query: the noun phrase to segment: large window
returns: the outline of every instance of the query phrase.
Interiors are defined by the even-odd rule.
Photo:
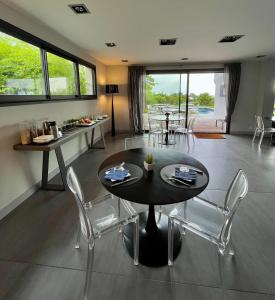
[[[41,57],[39,48],[13,37],[1,32],[0,33],[0,95],[41,95],[45,94],[43,87],[42,74]]]
[[[224,89],[224,75],[223,70],[208,71],[190,70],[186,71],[148,72],[146,80],[146,99],[144,116],[145,124],[147,119],[146,113],[162,114],[169,111],[172,114],[181,114],[185,121],[186,127],[190,118],[195,118],[194,130],[198,132],[225,132],[226,128],[225,119],[226,111]]]
[[[95,77],[95,73],[94,70],[83,65],[79,65],[80,84],[80,93],[83,95],[90,95],[95,93],[95,88],[93,78]]]
[[[21,102],[25,102],[67,100],[90,99],[96,99],[96,75],[95,66],[30,34],[0,19],[0,105],[16,104]]]
[[[50,88],[50,95],[76,95],[76,81],[75,77],[74,62],[70,61],[58,56],[51,53],[47,53],[48,68]]]

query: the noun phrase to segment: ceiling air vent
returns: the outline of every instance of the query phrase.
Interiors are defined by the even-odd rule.
[[[77,14],[86,14],[90,13],[90,12],[86,6],[85,4],[70,4],[72,5],[67,5]]]
[[[161,47],[162,46],[172,46],[176,44],[177,38],[174,38],[170,39],[160,39],[159,43]]]
[[[220,43],[232,43],[243,37],[245,35],[235,35],[231,36],[226,36],[222,38],[219,42]]]
[[[113,42],[108,42],[104,44],[108,47],[116,47],[116,44]]]

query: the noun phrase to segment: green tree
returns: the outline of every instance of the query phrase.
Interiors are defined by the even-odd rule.
[[[193,99],[193,103],[196,105],[204,107],[214,107],[214,96],[212,96],[208,93],[203,93],[199,95],[194,98]]]
[[[42,69],[40,52],[39,48],[1,32],[0,33],[0,94],[5,95],[40,95],[44,94]],[[66,87],[58,86],[55,93],[54,86],[54,81],[51,79],[52,87],[52,94],[57,95],[75,95],[76,91],[75,84],[74,66],[72,62],[55,55],[48,53],[48,60],[49,78],[62,78],[66,80]],[[87,78],[83,72],[80,72],[80,83],[83,94],[86,94],[87,90]]]

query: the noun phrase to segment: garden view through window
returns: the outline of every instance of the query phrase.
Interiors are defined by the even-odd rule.
[[[95,76],[94,72],[92,69],[82,65],[79,65],[80,86],[80,91],[82,95],[92,95],[95,93],[94,90],[95,88],[93,83],[94,83],[93,77]]]
[[[22,35],[15,30],[14,36],[0,31],[0,103],[14,103],[42,100],[56,99],[61,95],[61,99],[69,99],[78,98],[93,99],[96,95],[96,76],[95,67],[91,64],[60,49],[58,49],[44,41],[39,41],[26,33]],[[55,54],[51,53],[52,46]]]
[[[146,91],[144,116],[145,128],[148,117],[147,114],[162,114],[166,112],[173,114],[181,114],[185,119],[183,123],[187,124],[190,118],[195,118],[194,129],[197,132],[226,132],[225,115],[226,115],[224,86],[224,72],[203,72],[177,73],[171,73],[147,74],[146,79]],[[187,98],[187,87],[189,87],[188,92]]]
[[[74,68],[74,63],[59,56],[55,55],[51,53],[47,53],[48,69],[49,74],[50,90],[51,95],[76,95],[75,73]]]
[[[0,32],[0,95],[42,95],[45,93],[43,88],[42,73],[40,50],[39,48],[4,33]]]

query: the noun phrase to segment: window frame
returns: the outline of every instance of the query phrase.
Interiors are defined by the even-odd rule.
[[[96,67],[95,65],[80,58],[60,48],[25,31],[1,19],[0,20],[0,31],[13,37],[28,43],[39,48],[40,50],[42,73],[45,95],[0,95],[0,106],[22,105],[29,104],[50,103],[54,102],[67,101],[72,101],[93,100],[97,99],[97,82]],[[75,78],[76,90],[76,95],[69,95],[65,96],[63,95],[57,96],[59,95],[52,96],[50,93],[49,76],[48,69],[47,56],[47,52],[49,52],[68,60],[72,61],[74,65]],[[94,73],[94,95],[80,95],[80,89],[79,66],[80,64],[85,66],[91,69]]]
[[[181,77],[182,73],[187,75],[187,83],[186,104],[186,118],[185,127],[187,128],[188,117],[189,99],[189,92],[190,74],[203,73],[224,73],[224,69],[225,68],[222,67],[218,68],[206,68],[200,69],[202,68],[195,69],[197,68],[192,69],[188,68],[170,69],[155,69],[151,70],[149,67],[146,71],[146,76],[149,75],[174,74],[179,74]],[[230,134],[230,127],[231,123],[227,121],[226,126],[226,134]]]

